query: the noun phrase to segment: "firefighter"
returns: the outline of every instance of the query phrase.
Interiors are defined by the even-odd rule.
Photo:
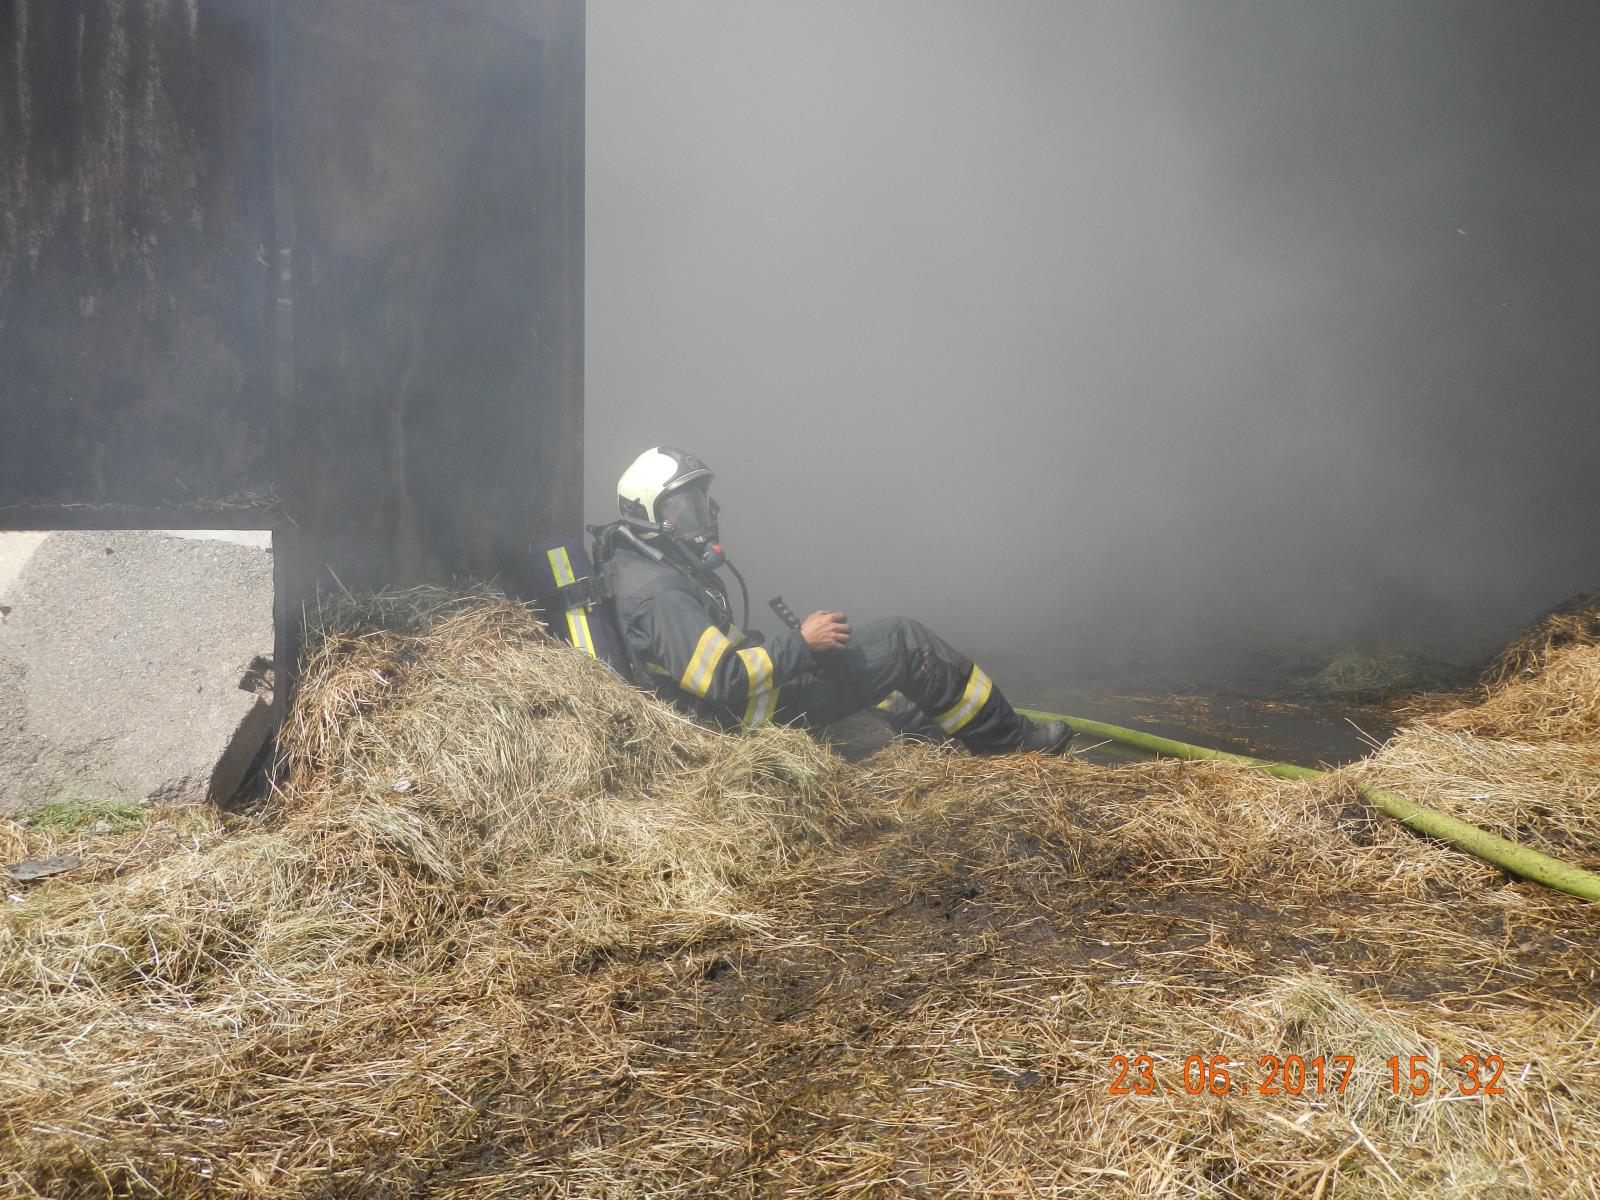
[[[718,533],[718,504],[709,496],[713,473],[696,457],[663,445],[643,452],[621,477],[618,488],[621,516],[607,550],[607,571],[615,594],[617,614],[631,657],[657,691],[686,711],[724,726],[757,727],[770,721],[827,724],[869,707],[898,730],[938,738],[955,738],[976,754],[1034,751],[1066,753],[1071,734],[1062,721],[1034,722],[1016,712],[983,670],[916,620],[895,616],[853,627],[843,613],[818,611],[771,639],[738,628],[717,568],[727,563]]]

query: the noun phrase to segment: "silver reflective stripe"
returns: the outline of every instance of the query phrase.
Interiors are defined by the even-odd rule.
[[[992,681],[980,668],[974,665],[961,698],[956,704],[934,718],[937,723],[947,735],[954,736],[974,718],[988,700],[992,690]]]
[[[563,547],[558,547],[547,551],[547,557],[551,565],[556,584],[563,587],[568,586],[575,582],[575,577],[567,550]]]
[[[774,667],[768,651],[760,646],[738,651],[738,656],[745,667],[748,679],[748,698],[742,723],[747,727],[755,727],[766,723],[771,717],[776,705],[777,690],[773,687]]]
[[[586,612],[580,605],[566,610],[565,614],[571,642],[576,648],[592,657],[596,656]],[[564,547],[556,547],[546,552],[557,585],[563,587],[572,585],[576,580],[568,552]]]
[[[679,682],[683,690],[703,698],[707,695],[717,667],[730,645],[728,638],[713,626],[708,626],[702,634]]]
[[[573,645],[591,657],[596,657],[586,611],[581,607],[574,607],[566,610],[566,618]]]

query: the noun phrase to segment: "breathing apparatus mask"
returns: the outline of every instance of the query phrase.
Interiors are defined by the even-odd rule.
[[[670,538],[672,544],[699,569],[713,570],[727,563],[718,528],[719,504],[709,496],[709,481],[699,478],[660,498],[656,505],[658,523],[662,532]]]

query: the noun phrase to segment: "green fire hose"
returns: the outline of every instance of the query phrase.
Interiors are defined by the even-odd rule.
[[[1386,814],[1419,833],[1435,837],[1518,876],[1587,900],[1600,900],[1600,875],[1559,861],[1443,813],[1416,804],[1395,793],[1365,785],[1357,785],[1361,795]],[[1064,721],[1076,734],[1101,739],[1150,754],[1192,760],[1216,760],[1255,768],[1277,777],[1292,780],[1315,780],[1325,773],[1317,770],[1214,750],[1123,727],[1052,712],[1018,708],[1018,712],[1035,720],[1050,719]]]

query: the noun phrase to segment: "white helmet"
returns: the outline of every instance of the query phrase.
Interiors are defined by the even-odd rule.
[[[628,524],[647,532],[657,532],[662,517],[658,505],[664,497],[696,479],[704,479],[708,485],[715,476],[698,458],[672,447],[653,447],[639,455],[623,474],[618,483],[619,508],[621,516]]]
[[[709,497],[709,486],[714,476],[702,461],[676,448],[661,446],[645,451],[629,467],[618,482],[619,508],[623,521],[645,538],[659,539],[683,554],[698,567],[714,569],[725,561],[718,530],[718,505]]]

